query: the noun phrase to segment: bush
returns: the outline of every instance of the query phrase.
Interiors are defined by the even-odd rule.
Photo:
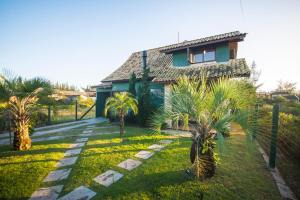
[[[38,127],[47,125],[48,121],[48,117],[46,113],[39,111],[37,111],[33,113],[31,117],[32,122],[32,126],[34,127]]]

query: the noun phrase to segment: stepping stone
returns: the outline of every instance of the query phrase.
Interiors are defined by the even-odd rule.
[[[98,183],[104,186],[108,187],[112,184],[116,182],[123,177],[123,174],[117,172],[113,170],[109,170],[105,172],[106,173],[101,174],[95,178],[93,180]]]
[[[74,148],[83,147],[85,144],[85,142],[81,142],[83,143],[77,143],[71,144],[69,148]]]
[[[86,187],[82,186],[81,186],[77,188],[71,192],[64,196],[58,199],[61,200],[88,200],[95,196],[96,194],[97,193],[93,191]]]
[[[164,146],[156,144],[154,144],[150,146],[147,148],[155,151],[161,151],[164,147]]]
[[[85,130],[81,133],[92,133],[94,131],[92,130]]]
[[[75,142],[87,142],[88,140],[88,138],[78,138],[78,140],[77,138]]]
[[[78,136],[85,137],[96,135],[97,134],[86,133],[84,134],[78,134]]]
[[[80,154],[82,149],[80,148],[76,149],[67,150],[64,155],[65,157],[70,156],[76,155]]]
[[[118,164],[118,166],[129,171],[130,171],[135,168],[142,164],[142,162],[137,160],[129,159],[126,160]]]
[[[75,164],[76,161],[78,157],[67,157],[69,158],[64,158],[59,161],[56,166],[57,167],[62,167],[71,165]]]
[[[154,155],[154,152],[145,151],[141,151],[139,152],[134,156],[136,157],[144,159],[148,159],[149,158],[153,155]]]
[[[60,169],[62,170],[57,170],[50,172],[47,176],[43,181],[44,182],[48,182],[60,180],[66,179],[69,175],[71,171],[71,169]]]
[[[164,144],[169,144],[173,142],[172,140],[160,140],[159,143]]]
[[[63,185],[58,185],[56,186],[40,188],[32,194],[30,199],[28,200],[53,200],[57,199],[57,198],[62,190],[63,189]]]

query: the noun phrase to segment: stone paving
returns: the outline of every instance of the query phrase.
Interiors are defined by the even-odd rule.
[[[69,148],[74,148],[83,147],[85,144],[85,142],[80,142],[82,143],[75,143],[70,145]]]
[[[154,144],[150,146],[147,148],[155,151],[161,151],[165,146],[160,145],[156,144]]]
[[[76,149],[67,150],[64,155],[65,157],[70,156],[77,155],[81,153],[82,149],[80,148]]]
[[[58,199],[61,200],[88,200],[95,196],[96,194],[95,192],[86,187],[82,186],[81,186],[77,188],[71,192],[64,196]]]
[[[154,152],[146,151],[142,151],[138,152],[135,156],[135,157],[145,159],[147,159],[154,155]]]
[[[130,171],[142,164],[142,162],[137,160],[129,159],[126,160],[122,162],[117,165],[118,166],[129,171]]]
[[[72,165],[76,163],[78,156],[72,157],[69,156],[79,155],[83,149],[77,147],[83,147],[86,143],[88,141],[88,137],[85,138],[78,138],[74,141],[77,143],[70,144],[69,148],[75,148],[66,151],[63,158],[57,163],[56,167],[63,167]],[[62,190],[63,185],[56,185],[58,186],[47,187],[41,188],[35,191],[32,195],[30,200],[56,200]],[[61,200],[88,200],[94,197],[97,193],[84,186],[80,186],[64,196],[58,199]],[[122,178],[124,175],[114,170],[109,170],[92,179],[98,183],[106,187],[108,187]],[[73,168],[66,168],[52,171],[46,176],[43,182],[50,182],[62,180],[67,179],[72,169]],[[143,163],[139,160],[127,159],[116,165],[119,167],[130,171],[140,166]],[[158,144],[153,144],[147,148],[154,151],[161,151],[164,147],[172,142],[172,140],[161,140]],[[141,159],[147,159],[154,155],[154,152],[142,150],[134,156]],[[92,134],[93,130],[89,130],[85,129],[81,135],[87,136],[94,135],[107,134],[103,133]],[[88,133],[83,133],[87,131],[92,131]],[[91,126],[87,128],[92,128]]]
[[[76,160],[77,162],[78,157],[66,157],[68,158],[64,158],[59,161],[56,166],[57,168],[62,167],[63,167],[75,164]]]
[[[63,187],[63,185],[56,185],[58,186],[47,187],[41,188],[34,192],[29,200],[54,200],[58,197],[60,192],[62,191]]]
[[[87,136],[86,138],[80,138],[76,139],[75,143],[76,142],[87,142],[88,140]]]
[[[66,179],[69,175],[71,171],[71,169],[63,169],[59,170],[51,171],[46,177],[43,181],[44,182],[49,182],[61,180]]]
[[[113,170],[109,170],[105,172],[106,173],[101,174],[93,179],[96,182],[102,185],[107,187],[116,182],[123,177],[123,174],[120,173]]]

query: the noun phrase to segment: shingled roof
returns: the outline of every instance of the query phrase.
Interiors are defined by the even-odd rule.
[[[233,59],[226,62],[219,63],[215,62],[192,64],[187,66],[177,67],[173,66],[172,61],[172,54],[164,53],[165,49],[178,48],[178,45],[185,45],[182,43],[173,45],[147,50],[147,65],[150,69],[149,75],[153,82],[171,82],[176,81],[179,77],[183,75],[192,76],[199,76],[203,68],[207,73],[208,77],[214,78],[215,77],[227,76],[232,77],[247,77],[251,74],[249,68],[246,63],[245,59]],[[139,80],[142,76],[142,57],[143,51],[139,52],[136,52],[131,55],[124,64],[107,77],[101,81],[104,82],[114,82],[129,81],[130,75],[134,72]],[[238,32],[233,32],[225,34],[219,35],[191,41],[184,44],[199,44],[200,40],[203,41],[212,41],[212,38],[217,39],[225,38],[225,36],[228,38],[237,36],[241,36],[242,34]]]
[[[246,35],[246,33],[241,33],[238,31],[234,31],[236,32],[231,32],[202,38],[188,41],[186,41],[179,43],[166,46],[161,48],[161,51],[167,53],[165,52],[170,52],[176,50],[184,49],[184,48],[202,45],[206,45],[216,43],[227,41],[242,41]]]

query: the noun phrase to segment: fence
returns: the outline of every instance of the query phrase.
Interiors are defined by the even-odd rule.
[[[35,121],[37,127],[38,126],[42,126],[51,124],[55,124],[64,122],[75,121],[75,120],[93,118],[95,117],[95,106],[91,107],[84,105],[81,104],[76,101],[72,104],[66,105],[40,105],[37,107],[37,111],[35,112],[35,116],[33,116],[33,120]]]
[[[269,167],[274,169],[275,165],[279,170],[281,174],[298,198],[300,198],[300,189],[298,186],[300,179],[300,113],[298,116],[300,105],[298,108],[298,103],[284,102],[279,103],[271,104],[262,104],[257,108],[256,113],[254,120],[254,136],[257,140],[263,149],[269,156]]]

